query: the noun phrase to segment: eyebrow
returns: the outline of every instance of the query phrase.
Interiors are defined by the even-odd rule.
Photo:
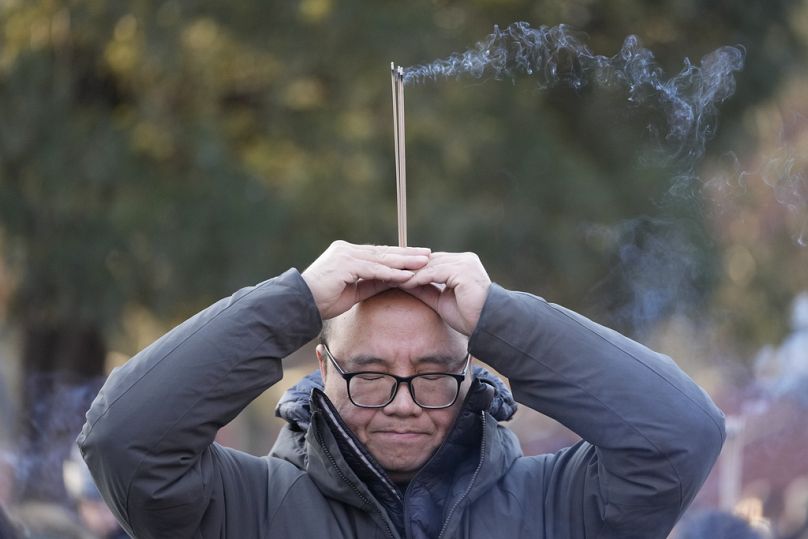
[[[389,362],[379,357],[363,355],[359,355],[351,358],[346,361],[346,369],[355,370],[370,366],[387,366]]]
[[[347,360],[346,368],[355,371],[367,367],[388,367],[394,362],[379,357],[368,355],[358,355]],[[459,365],[466,360],[467,354],[460,359],[456,357],[443,355],[431,355],[417,358],[412,361],[415,366],[420,366],[426,364],[446,368],[454,367],[455,365]]]

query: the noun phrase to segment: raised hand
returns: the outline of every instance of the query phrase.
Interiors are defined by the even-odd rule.
[[[426,248],[361,245],[352,244],[341,240],[335,242],[301,274],[309,287],[323,319],[333,318],[349,310],[353,305],[385,290],[399,285],[411,279],[414,275],[414,271],[425,267],[429,261],[430,249]]]
[[[468,336],[474,331],[483,308],[491,281],[478,256],[473,253],[456,253],[436,252],[431,254],[428,264],[416,270],[413,276],[398,286],[424,302],[434,310],[455,330]]]

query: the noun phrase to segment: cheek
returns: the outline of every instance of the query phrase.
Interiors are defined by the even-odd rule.
[[[347,400],[347,391],[345,381],[338,376],[328,374],[325,380],[324,387],[324,391],[331,401],[335,403],[340,402],[343,400]]]
[[[369,439],[367,431],[368,426],[372,421],[374,416],[377,412],[374,410],[359,408],[351,404],[346,397],[346,401],[337,407],[338,412],[345,423],[362,443],[367,444]]]
[[[341,378],[329,377],[326,382],[325,387],[325,392],[344,422],[363,444],[367,442],[366,430],[377,410],[360,408],[353,405],[350,401],[345,383]]]
[[[452,426],[459,411],[459,408],[454,407],[444,410],[437,410],[430,413],[430,417],[434,425],[437,432],[445,435]]]

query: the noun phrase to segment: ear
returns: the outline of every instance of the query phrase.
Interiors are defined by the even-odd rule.
[[[324,348],[322,344],[318,344],[316,347],[315,352],[318,362],[320,372],[323,382],[324,386],[326,381],[327,365],[327,359],[325,353]]]
[[[468,367],[467,376],[463,383],[463,386],[467,384],[466,389],[470,388],[475,376],[474,370],[477,360],[473,355],[470,355],[469,365]]]

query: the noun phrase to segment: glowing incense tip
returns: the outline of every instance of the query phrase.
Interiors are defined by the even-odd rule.
[[[407,246],[406,185],[404,110],[403,79],[404,73],[403,68],[391,62],[392,101],[393,105],[394,139],[396,176],[398,239],[399,246]]]

